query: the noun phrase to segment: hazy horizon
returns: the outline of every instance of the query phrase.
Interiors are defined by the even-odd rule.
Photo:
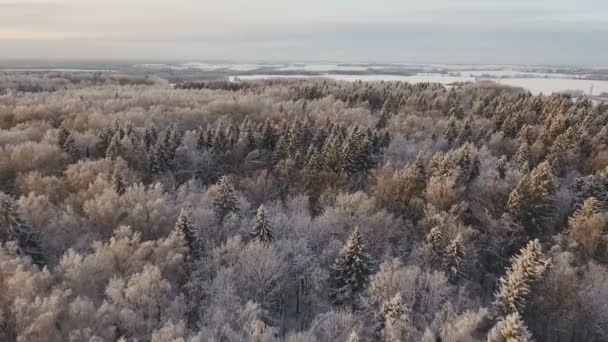
[[[423,2],[383,0],[370,4],[364,1],[334,1],[329,4],[316,0],[303,4],[274,0],[255,1],[231,0],[222,2],[181,0],[170,2],[155,0],[110,1],[42,0],[0,0],[0,43],[3,47],[0,60],[170,60],[189,61],[212,60],[249,61],[325,61],[342,62],[565,65],[590,66],[602,65],[608,58],[608,3],[595,0],[584,0],[575,4],[565,1],[466,1],[455,3],[445,0],[432,0]]]

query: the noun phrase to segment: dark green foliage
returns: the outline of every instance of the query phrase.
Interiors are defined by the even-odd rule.
[[[372,267],[370,257],[367,253],[364,241],[362,236],[358,229],[355,229],[340,252],[330,272],[330,284],[331,288],[330,293],[332,300],[335,304],[354,304],[358,294],[365,289],[372,271]]]

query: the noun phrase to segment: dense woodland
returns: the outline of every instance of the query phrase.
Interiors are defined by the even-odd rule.
[[[289,341],[408,341],[441,342],[608,341],[608,106],[563,95],[536,95],[486,82],[447,88],[436,84],[337,82],[323,79],[171,84],[156,77],[132,78],[106,74],[3,73],[0,77],[0,318],[0,341]]]

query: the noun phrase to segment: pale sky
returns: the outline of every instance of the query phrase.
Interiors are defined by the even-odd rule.
[[[608,61],[608,0],[353,0],[166,0],[0,0],[0,60],[13,59],[135,59],[158,60],[169,59],[192,60],[226,59],[238,61],[267,60],[317,60],[357,62],[483,63],[607,65]]]

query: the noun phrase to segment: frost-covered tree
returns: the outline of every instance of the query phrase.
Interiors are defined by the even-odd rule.
[[[227,177],[223,175],[220,179],[217,184],[217,191],[216,196],[213,203],[218,220],[222,223],[227,215],[231,213],[238,213],[238,206],[236,198],[234,194],[234,190]]]
[[[535,233],[546,224],[548,220],[552,218],[555,208],[554,204],[556,192],[556,182],[552,172],[550,166],[547,162],[543,162],[528,174],[524,175],[509,196],[507,207],[509,212],[513,218],[519,222],[531,232]]]
[[[15,241],[17,245],[18,253],[31,257],[34,263],[42,267],[46,262],[42,253],[39,233],[30,226],[22,219],[17,206],[13,198],[0,191],[0,243],[5,243],[9,241]]]
[[[495,299],[495,306],[499,314],[503,316],[518,312],[521,313],[525,307],[527,299],[532,291],[532,287],[536,282],[540,280],[550,263],[550,259],[545,258],[538,240],[534,240],[529,242],[512,260],[511,266],[507,270],[505,275],[500,278],[500,286]]]
[[[251,232],[252,239],[256,240],[265,245],[270,244],[274,238],[274,234],[272,225],[267,216],[266,208],[262,205],[257,209],[256,219],[256,223]]]
[[[461,269],[464,261],[465,253],[464,247],[462,239],[462,235],[459,233],[448,245],[444,254],[445,258],[445,262],[448,269],[455,276]]]
[[[488,334],[487,342],[527,342],[532,341],[532,336],[518,312],[511,313],[497,323]]]
[[[331,289],[330,294],[333,302],[337,304],[353,304],[358,294],[364,289],[368,282],[372,267],[370,257],[367,253],[363,238],[357,227],[348,239],[345,245],[341,250],[332,267],[330,273],[330,285]]]

